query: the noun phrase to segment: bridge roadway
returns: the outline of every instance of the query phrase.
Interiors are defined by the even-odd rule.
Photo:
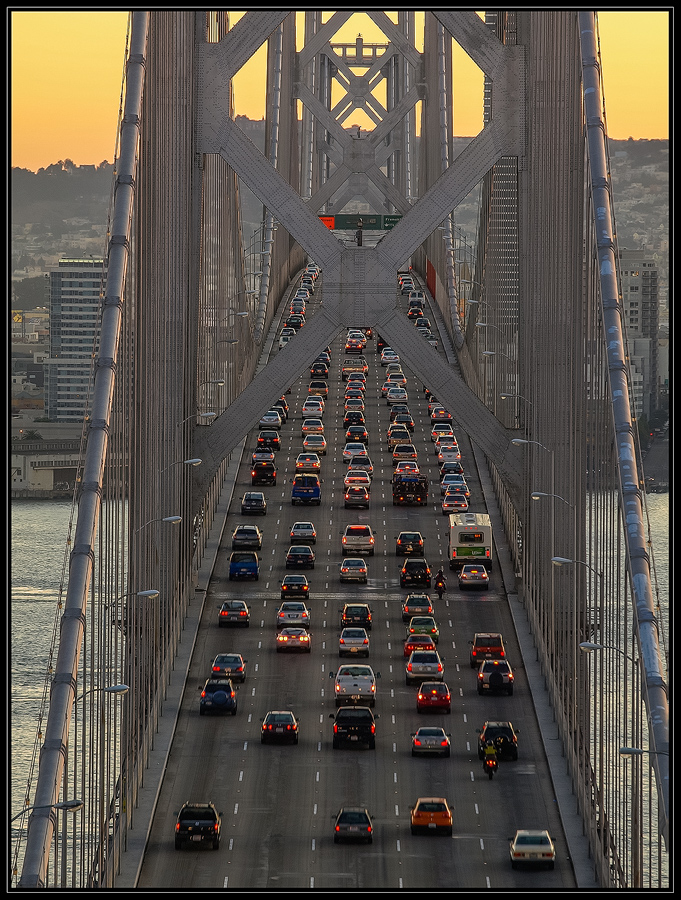
[[[394,538],[401,529],[418,529],[425,535],[426,557],[433,571],[446,562],[447,520],[440,514],[437,470],[424,392],[407,369],[409,406],[416,423],[414,442],[432,485],[429,507],[393,507],[390,490],[391,456],[386,445],[389,407],[379,396],[384,372],[373,341],[368,344],[367,428],[375,473],[369,511],[343,509],[342,345],[340,336],[334,343],[324,423],[329,452],[322,459],[323,495],[321,507],[291,506],[289,481],[301,443],[301,409],[310,379],[306,370],[291,389],[289,419],[283,426],[276,487],[263,488],[269,501],[267,517],[241,517],[238,499],[250,487],[249,462],[258,429],[246,437],[242,459],[234,461],[236,479],[205,599],[190,615],[177,668],[181,678],[183,654],[188,674],[183,694],[171,685],[156,746],[116,886],[142,888],[315,889],[466,888],[566,890],[595,885],[580,839],[577,816],[565,809],[571,802],[549,709],[533,701],[524,660],[536,669],[527,635],[516,636],[512,575],[494,562],[490,592],[459,592],[454,574],[447,570],[449,591],[434,607],[441,631],[439,647],[453,699],[451,715],[415,713],[415,688],[405,685],[399,567]],[[339,607],[352,598],[370,602],[375,613],[369,662],[380,674],[375,711],[378,715],[376,750],[332,750],[330,713],[335,709],[330,675],[338,666]],[[291,523],[311,519],[318,531],[316,568],[310,572],[313,649],[308,656],[275,653],[275,617]],[[514,696],[478,696],[467,643],[476,631],[502,631],[516,679]],[[217,652],[240,651],[248,661],[246,683],[239,688],[237,716],[199,717],[198,694]],[[220,850],[174,851],[174,817],[183,801],[211,799],[224,814]],[[377,533],[376,555],[368,558],[369,586],[339,584],[340,532],[351,522],[369,522]],[[483,775],[476,748],[477,730],[488,719],[511,719],[519,733],[519,760],[502,763],[493,782]],[[548,828],[557,842],[555,871],[511,870],[507,839],[520,827]],[[233,527],[253,520],[265,531],[259,582],[231,583],[227,577]],[[454,813],[453,837],[411,836],[408,809],[419,796],[447,796]],[[332,819],[341,805],[365,805],[374,816],[375,834],[373,845],[333,844]],[[291,708],[302,720],[298,746],[260,745],[260,719],[272,708]],[[442,724],[452,737],[451,759],[411,758],[410,733],[426,723]],[[471,442],[456,425],[471,494],[470,510],[483,512],[491,495],[486,470],[478,472]],[[217,628],[217,608],[225,597],[245,597],[251,606],[251,627],[238,630]],[[563,793],[561,810],[554,789]]]

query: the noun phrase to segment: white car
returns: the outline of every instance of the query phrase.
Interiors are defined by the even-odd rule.
[[[302,418],[319,418],[323,414],[324,408],[323,402],[318,399],[313,400],[308,398],[303,405],[302,410]]]
[[[555,847],[548,831],[544,830],[517,830],[509,848],[512,869],[516,869],[519,864],[525,864],[538,866],[545,865],[550,869],[554,869],[555,861]]]
[[[371,526],[364,524],[351,524],[346,526],[341,542],[341,550],[344,555],[349,555],[349,551],[356,553],[365,552],[372,556],[374,555],[375,545],[375,537]]]
[[[353,457],[365,453],[366,449],[364,443],[357,442],[345,443],[345,445],[342,454],[343,463],[349,463]]]
[[[281,349],[288,343],[293,339],[294,335],[290,334],[282,334],[279,339],[278,348]]]
[[[321,434],[307,434],[303,442],[303,446],[306,451],[312,452],[324,455],[326,454],[327,444],[325,437]]]
[[[391,405],[397,403],[406,403],[408,400],[408,392],[403,388],[395,387],[387,391],[386,398],[388,405]]]
[[[375,706],[376,690],[376,681],[380,673],[375,674],[371,666],[348,664],[340,667],[335,675],[332,671],[329,676],[334,678],[334,689],[336,706],[339,707],[343,705],[358,704],[371,707]]]
[[[384,349],[381,354],[381,365],[386,366],[391,363],[399,363],[400,361],[399,355],[392,349]]]
[[[270,410],[264,414],[260,420],[260,429],[281,429],[282,421],[278,412],[274,410]]]

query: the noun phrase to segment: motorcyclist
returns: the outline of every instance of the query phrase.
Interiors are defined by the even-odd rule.
[[[435,588],[438,594],[438,596],[441,600],[442,595],[446,589],[446,579],[443,572],[441,566],[435,577]]]
[[[497,750],[492,740],[488,740],[485,745],[483,752],[484,752],[483,765],[484,770],[488,773],[490,778],[496,770],[498,766],[498,757]]]

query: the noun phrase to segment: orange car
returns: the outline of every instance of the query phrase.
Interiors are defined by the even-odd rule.
[[[452,836],[452,814],[446,799],[437,797],[420,797],[411,809],[411,833],[416,834],[422,831],[430,833],[442,833]]]

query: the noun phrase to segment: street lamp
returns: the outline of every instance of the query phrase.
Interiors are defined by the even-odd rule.
[[[489,351],[485,350],[487,351],[483,351],[482,355],[487,357],[502,356],[506,358],[513,363],[517,362],[506,354],[499,351]],[[479,301],[469,301],[469,303],[476,303]],[[506,395],[500,395],[503,397]]]
[[[182,460],[171,464],[162,470],[159,474],[163,474],[164,472],[177,465],[186,465],[194,467],[198,466],[202,463],[202,459],[198,458],[194,458],[190,459]]]
[[[126,694],[129,690],[129,686],[125,684],[117,684],[106,687],[94,687],[87,690],[82,694],[76,698],[76,702],[82,700],[87,694],[95,692],[100,692],[118,695]]]
[[[135,534],[142,530],[142,529],[155,522],[163,522],[174,525],[179,524],[182,520],[182,516],[166,516],[168,517],[156,518],[158,519],[151,520],[139,528],[135,530],[134,534]],[[141,594],[145,594],[142,591]]]
[[[669,756],[669,751],[657,751],[640,748],[628,747],[619,747],[619,754],[624,757],[640,756],[644,754],[657,755],[664,755]]]
[[[196,418],[202,417],[203,418],[212,419],[217,417],[217,413],[213,412],[204,412],[202,413],[198,413],[187,417],[178,423],[178,427],[191,419]]]
[[[507,393],[501,393],[500,398],[504,400],[509,399],[522,399],[531,406],[534,404],[524,396],[517,393],[513,394]]]
[[[61,801],[53,804],[37,805],[28,806],[15,815],[10,819],[10,823],[21,817],[28,811],[38,809],[51,809],[62,810],[70,812],[76,812],[83,808],[85,801],[78,799],[73,799],[65,801]]]
[[[201,382],[198,386],[199,388],[205,385],[209,385],[224,386],[225,382],[224,379],[217,379],[213,380],[208,380]]]
[[[531,498],[536,501],[543,497],[549,497],[559,499],[572,509],[575,509],[574,505],[561,496],[554,493],[536,491],[531,493]],[[558,557],[553,557],[552,562],[558,566],[572,562],[572,560],[565,559]],[[562,562],[558,562],[559,558],[563,560]]]

